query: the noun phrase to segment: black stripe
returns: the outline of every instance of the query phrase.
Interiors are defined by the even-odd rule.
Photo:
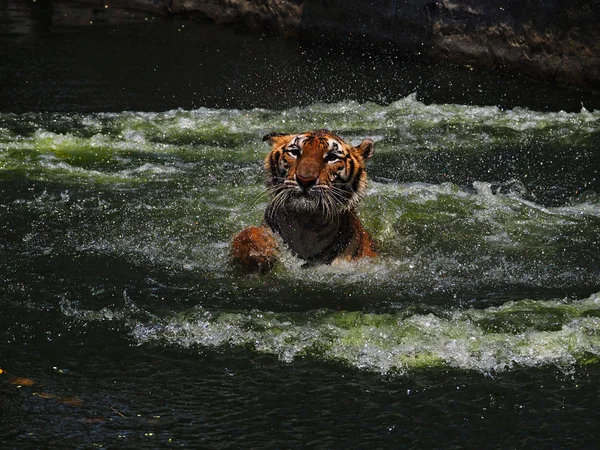
[[[351,158],[349,158],[350,169],[349,172],[347,180],[353,179],[352,178],[352,176],[355,170],[355,163],[353,159]]]
[[[304,145],[311,144],[316,138],[316,136],[312,135],[310,135],[306,137],[303,143]],[[294,141],[297,142],[297,141],[298,140]]]
[[[274,178],[278,176],[277,171],[277,167],[279,159],[275,157],[275,155],[279,156],[279,153],[273,152],[270,155],[270,160],[269,158],[270,163],[271,175]]]
[[[273,137],[282,136],[286,135],[286,133],[274,132],[273,132],[263,136],[262,140],[265,141],[266,141],[272,138]]]
[[[358,189],[361,178],[361,177],[363,170],[360,166],[355,177],[352,188],[355,193],[358,193]]]

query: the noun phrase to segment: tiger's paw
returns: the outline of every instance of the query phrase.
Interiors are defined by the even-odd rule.
[[[245,229],[235,236],[232,242],[230,254],[233,261],[240,267],[248,272],[263,273],[271,269],[278,259],[279,255],[279,245],[277,240],[271,231],[264,227],[253,226]]]

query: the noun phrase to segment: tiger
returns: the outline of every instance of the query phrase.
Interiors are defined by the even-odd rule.
[[[374,154],[374,142],[369,138],[356,147],[349,145],[340,137],[329,130],[321,129],[298,134],[270,133],[262,138],[272,147],[263,162],[267,177],[267,189],[270,199],[261,225],[247,227],[234,237],[231,246],[230,255],[236,265],[249,271],[262,273],[271,269],[281,256],[280,242],[284,243],[291,253],[305,261],[306,266],[321,264],[336,264],[343,261],[352,261],[377,255],[372,238],[356,215],[356,208],[364,197],[367,186],[366,162]]]

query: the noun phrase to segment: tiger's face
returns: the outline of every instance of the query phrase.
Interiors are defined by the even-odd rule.
[[[311,214],[322,214],[329,218],[355,208],[364,195],[367,183],[365,163],[372,155],[374,150],[373,141],[366,139],[356,147],[350,146],[338,136],[326,130],[318,130],[295,135],[273,133],[265,136],[262,140],[270,142],[272,148],[264,163],[268,176],[268,186],[272,195],[271,208],[274,212],[281,208],[290,211]]]

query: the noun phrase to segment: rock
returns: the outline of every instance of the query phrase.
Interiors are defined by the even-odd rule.
[[[300,2],[285,0],[172,0],[169,10],[174,14],[190,17],[210,19],[218,24],[233,24],[240,25],[252,31],[274,31],[285,35],[296,34],[300,24],[302,8]]]
[[[431,12],[431,28],[434,53],[456,62],[498,68],[522,73],[531,77],[560,84],[580,86],[592,90],[600,90],[600,2],[578,0],[567,2],[552,0],[541,2],[537,0],[525,0],[501,2],[485,1],[443,0],[436,3]]]
[[[475,66],[491,68],[517,73],[555,84],[574,86],[600,92],[600,0],[503,0],[232,0],[114,0],[111,4],[194,18],[208,19],[219,24],[238,25],[253,31],[268,31],[297,38],[320,42],[330,40],[348,42],[358,46],[375,47],[379,50],[403,51]],[[106,4],[109,0],[94,0]]]
[[[326,38],[334,36],[345,37],[354,36],[365,41],[374,41],[384,48],[388,46],[415,53],[443,58],[458,63],[490,68],[496,68],[559,84],[576,86],[596,91],[600,91],[600,1],[520,0],[499,1],[493,0],[380,0],[330,0],[326,2],[307,1],[303,2],[302,35],[316,32]]]

